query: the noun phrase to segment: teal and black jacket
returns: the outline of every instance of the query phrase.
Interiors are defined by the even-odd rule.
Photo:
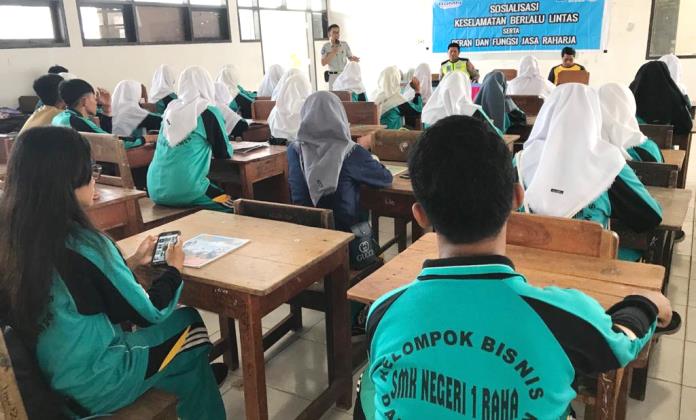
[[[387,126],[387,129],[399,129],[403,127],[404,123],[404,117],[420,117],[423,107],[423,102],[420,93],[416,93],[415,96],[411,102],[405,102],[397,106],[383,112],[380,118],[380,124]]]
[[[572,384],[577,374],[596,374],[623,367],[636,357],[655,331],[658,308],[643,296],[629,296],[605,311],[597,301],[577,290],[554,287],[539,288],[529,284],[507,257],[495,255],[428,260],[416,280],[381,297],[371,306],[366,327],[370,361],[361,378],[353,419],[564,419],[576,394]],[[615,325],[620,325],[632,331],[637,338],[631,339]]]
[[[92,121],[74,110],[69,108],[56,116],[52,121],[52,126],[71,127],[77,131],[84,132],[102,134],[111,134],[112,128],[112,117],[99,113],[97,115],[101,124],[98,126]],[[124,141],[125,149],[141,146],[143,143],[143,139],[139,137],[119,137]],[[153,123],[153,119],[149,120],[150,116],[142,121],[148,120],[153,127],[156,125],[155,129],[159,129],[159,124]],[[161,123],[161,118],[157,117]]]
[[[658,145],[651,139],[647,138],[643,143],[627,150],[627,152],[633,160],[643,162],[653,162],[662,163],[664,162],[664,158]],[[638,117],[637,116],[638,124],[645,124],[645,121]]]
[[[243,118],[248,119],[252,118],[252,105],[256,98],[256,93],[245,90],[241,86],[237,86],[239,92],[229,105],[229,106],[233,111],[238,112],[242,115]]]
[[[177,95],[174,93],[172,93],[168,95],[161,99],[156,102],[156,113],[161,115],[165,112],[166,108],[171,101],[177,99]]]

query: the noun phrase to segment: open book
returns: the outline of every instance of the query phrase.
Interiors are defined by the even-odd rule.
[[[233,151],[236,153],[247,153],[262,148],[270,146],[267,142],[252,142],[242,141],[240,142],[232,142]]]
[[[249,240],[215,235],[201,234],[185,242],[183,248],[185,255],[184,266],[194,268],[200,268],[239,248],[249,242]]]

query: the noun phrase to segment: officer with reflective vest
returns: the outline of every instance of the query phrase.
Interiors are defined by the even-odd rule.
[[[440,72],[440,80],[447,74],[453,71],[460,71],[466,74],[471,80],[475,81],[479,78],[479,73],[468,59],[459,57],[460,52],[460,48],[459,44],[454,42],[448,45],[448,60],[441,63]]]

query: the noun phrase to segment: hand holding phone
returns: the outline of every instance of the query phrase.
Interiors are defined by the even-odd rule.
[[[179,231],[162,232],[158,237],[154,248],[152,260],[151,265],[156,266],[162,266],[168,264],[167,255],[167,249],[178,242],[181,232]]]

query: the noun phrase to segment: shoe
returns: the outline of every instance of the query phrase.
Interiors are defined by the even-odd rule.
[[[213,372],[217,385],[220,386],[225,380],[228,375],[229,370],[226,364],[222,363],[211,363],[210,366]]]
[[[682,229],[675,233],[674,243],[678,243],[684,240],[685,236],[685,232]]]
[[[675,334],[679,331],[681,327],[682,321],[680,314],[673,310],[671,321],[669,325],[665,327],[656,327],[654,334],[655,336],[664,335],[671,335]]]

